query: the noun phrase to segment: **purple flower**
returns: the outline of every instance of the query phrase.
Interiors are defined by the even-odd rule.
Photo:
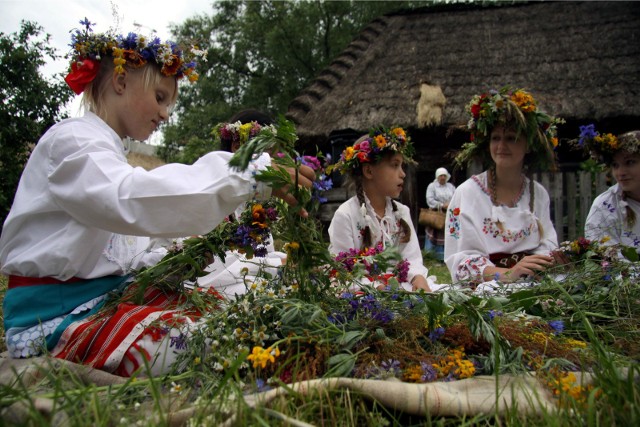
[[[267,384],[265,380],[259,378],[257,379],[256,380],[256,391],[259,392],[267,391],[273,388]]]
[[[434,367],[430,364],[425,362],[420,362],[420,365],[422,370],[421,381],[424,382],[431,382],[437,379],[437,372]]]
[[[564,329],[564,322],[561,320],[554,320],[548,322],[549,325],[553,330],[554,335],[558,335],[562,333]]]
[[[428,336],[431,341],[435,342],[444,336],[445,330],[443,327],[439,327],[435,329],[431,331],[430,331]]]
[[[389,359],[385,361],[382,361],[381,366],[385,371],[396,376],[396,377],[400,375],[401,371],[400,366],[400,362],[397,360],[393,359]]]
[[[499,317],[504,315],[502,311],[490,310],[487,314],[489,318],[489,320],[493,320],[497,315]]]
[[[583,146],[587,140],[590,140],[596,137],[599,134],[595,131],[595,127],[594,124],[590,124],[585,126],[580,126],[580,132],[578,145]]]

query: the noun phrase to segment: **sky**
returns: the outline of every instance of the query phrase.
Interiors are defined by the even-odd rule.
[[[131,31],[151,35],[153,29],[163,41],[171,38],[169,24],[180,24],[190,17],[212,13],[212,4],[215,0],[66,0],[0,0],[0,32],[7,34],[19,32],[21,20],[33,21],[43,27],[44,32],[51,35],[50,42],[61,57],[69,52],[70,31],[81,27],[79,21],[87,17],[91,23],[97,23],[93,28],[95,32],[104,32],[118,25],[113,10],[115,9],[119,18],[118,33],[127,33]],[[42,74],[48,76],[67,71],[68,61],[61,59],[55,63],[51,62],[41,69]],[[79,96],[69,106],[69,113],[73,116],[78,115]]]

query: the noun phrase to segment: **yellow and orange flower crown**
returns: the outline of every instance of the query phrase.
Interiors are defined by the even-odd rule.
[[[384,155],[390,151],[400,153],[409,162],[414,154],[413,146],[410,139],[403,128],[397,127],[392,127],[391,129],[379,128],[371,131],[368,137],[355,143],[354,145],[348,147],[341,153],[340,160],[328,168],[328,171],[338,170],[343,174],[357,170],[363,163],[377,163]]]
[[[640,131],[633,131],[617,136],[610,133],[601,134],[595,130],[595,124],[588,124],[590,125],[580,126],[580,134],[577,141],[572,141],[576,147],[583,149],[599,162],[605,164],[610,163],[614,154],[621,150],[636,154],[640,154]]]
[[[164,76],[175,77],[179,79],[185,77],[191,82],[196,82],[199,76],[195,69],[197,65],[196,58],[203,56],[205,52],[193,47],[187,51],[183,51],[176,43],[169,41],[162,42],[156,37],[151,38],[131,32],[125,36],[108,33],[94,33],[91,27],[96,24],[89,22],[86,18],[79,23],[84,27],[71,32],[71,45],[72,49],[70,71],[65,80],[76,94],[82,93],[86,85],[94,79],[99,69],[99,64],[102,59],[107,57],[112,58],[115,66],[115,73],[124,73],[124,67],[139,68],[148,63],[157,65]]]
[[[554,149],[558,146],[557,131],[557,125],[565,120],[553,117],[539,110],[536,101],[530,93],[522,89],[512,89],[507,86],[499,90],[493,90],[473,96],[466,109],[470,117],[467,127],[470,133],[470,142],[464,144],[462,150],[456,158],[456,163],[463,166],[476,157],[487,159],[489,155],[488,144],[491,130],[497,125],[504,125],[515,126],[517,132],[521,133],[526,137],[529,149],[532,154],[529,164],[538,169],[548,169],[554,167]]]

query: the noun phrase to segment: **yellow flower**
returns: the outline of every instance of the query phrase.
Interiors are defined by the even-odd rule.
[[[397,136],[405,138],[406,136],[406,134],[403,128],[393,128],[391,132]]]
[[[294,241],[295,242],[290,242],[285,245],[285,248],[287,252],[297,251],[299,249],[300,245],[299,243]]]
[[[374,140],[378,148],[383,148],[386,146],[387,142],[386,138],[382,135],[378,135],[376,136],[375,136]]]
[[[352,159],[354,155],[355,151],[353,147],[347,147],[345,150],[345,160],[348,161]]]
[[[511,100],[524,112],[532,112],[536,110],[535,100],[530,94],[524,91],[517,91],[511,95]]]
[[[246,358],[253,362],[253,367],[255,368],[260,367],[264,369],[268,363],[275,363],[275,358],[281,355],[279,348],[272,349],[272,347],[265,349],[259,346],[255,346],[252,351],[252,353]]]
[[[608,236],[605,236],[600,239],[600,243],[603,244],[607,242],[611,239],[611,237],[607,235]]]
[[[583,341],[569,338],[567,338],[566,340],[565,338],[565,343],[569,346],[573,348],[579,348],[583,349],[587,347],[587,343]]]
[[[558,146],[558,138],[556,137],[552,137],[551,140],[551,142],[554,148]]]
[[[240,139],[240,143],[243,144],[248,141],[251,129],[253,125],[252,123],[246,123],[241,125],[238,132],[239,134]]]
[[[423,381],[421,380],[422,374],[422,370],[421,366],[417,365],[414,365],[409,367],[405,369],[404,370],[402,374],[403,376],[403,380],[407,381],[408,382],[414,382],[419,383]]]

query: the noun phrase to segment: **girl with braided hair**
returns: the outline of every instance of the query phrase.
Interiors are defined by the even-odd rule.
[[[409,262],[407,282],[403,285],[406,289],[432,291],[427,278],[428,270],[424,267],[418,238],[412,223],[409,208],[393,199],[398,197],[403,189],[405,174],[404,170],[405,162],[410,161],[413,149],[410,140],[403,129],[397,127],[389,130],[379,129],[359,138],[354,145],[346,148],[335,168],[348,175],[356,189],[356,195],[342,204],[335,213],[329,227],[330,253],[337,254],[355,249],[364,250],[380,245],[384,248],[391,246],[397,247],[401,256]],[[377,288],[383,288],[384,284],[377,284]]]
[[[611,172],[617,183],[598,196],[592,204],[585,226],[585,238],[592,240],[606,240],[605,245],[619,245],[632,247],[640,253],[640,131],[632,131],[621,135],[617,137],[611,134],[601,135],[595,131],[593,125],[581,126],[581,134],[578,144],[585,148],[600,162],[610,168]]]
[[[460,166],[479,156],[490,166],[487,171],[473,176],[457,188],[448,208],[445,226],[445,261],[454,282],[468,282],[475,284],[496,280],[502,282],[513,282],[543,271],[555,264],[554,251],[557,247],[557,236],[550,218],[549,197],[544,187],[527,176],[525,172],[535,169],[542,170],[554,167],[554,148],[557,144],[555,133],[557,120],[538,110],[535,99],[527,92],[506,87],[498,91],[494,91],[474,96],[466,108],[471,116],[468,126],[471,133],[471,142],[465,144],[456,161]]]

